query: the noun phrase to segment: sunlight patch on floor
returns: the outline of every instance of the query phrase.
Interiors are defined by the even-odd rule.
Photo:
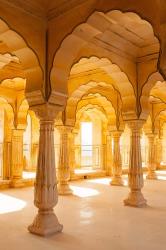
[[[27,203],[24,201],[8,195],[2,194],[0,194],[0,214],[3,214],[17,211],[21,210],[25,207]]]
[[[92,179],[87,181],[89,182],[98,184],[109,185],[110,185],[111,179],[112,178],[99,178],[97,179]],[[127,179],[123,179],[124,185],[124,186],[128,186],[128,182]]]
[[[157,179],[160,180],[166,180],[166,176],[158,175],[157,174]]]
[[[93,183],[99,184],[110,185],[110,180],[112,179],[108,178],[97,178],[99,179],[94,179],[88,180],[88,182]]]
[[[99,195],[99,191],[96,190],[91,188],[87,188],[75,186],[70,185],[70,187],[73,191],[74,196],[75,195],[83,198],[84,197],[89,197]]]

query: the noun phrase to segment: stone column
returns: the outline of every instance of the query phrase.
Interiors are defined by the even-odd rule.
[[[112,137],[108,132],[107,136],[106,149],[106,175],[110,176],[112,173]]]
[[[22,177],[23,171],[23,134],[24,130],[20,129],[13,129],[12,132],[12,136],[11,149],[12,153],[11,162],[12,160],[11,167],[11,186],[14,187],[22,187],[23,185]]]
[[[70,177],[69,158],[69,153],[71,149],[69,149],[69,138],[70,128],[69,128],[66,126],[59,126],[60,136],[60,151],[59,155],[58,174],[58,193],[61,195],[67,195],[72,194],[72,190],[70,189],[68,181],[69,181]]]
[[[113,167],[112,171],[113,175],[112,180],[110,184],[112,185],[116,185],[119,186],[123,185],[122,174],[122,163],[120,149],[120,137],[122,132],[120,131],[116,131],[112,132],[112,133],[114,145],[113,148]]]
[[[152,133],[148,134],[147,135],[149,143],[149,149],[148,156],[149,154],[148,161],[148,173],[146,177],[146,179],[157,179],[157,176],[155,171],[156,169],[156,150],[155,139],[155,135]]]
[[[73,179],[75,179],[75,172],[74,172],[76,164],[75,159],[75,135],[71,130],[71,133],[69,135],[69,149],[70,147],[69,154],[69,163],[70,173],[70,177],[71,181]]]
[[[105,173],[108,173],[107,168],[107,140],[108,132],[104,130],[102,134],[102,143],[99,147],[100,157],[99,155],[100,159],[100,170],[103,170],[107,172]]]
[[[143,125],[143,121],[141,120],[135,120],[128,122],[128,123],[131,130],[131,134],[130,151],[129,173],[128,176],[129,186],[131,190],[127,199],[124,200],[124,204],[130,206],[141,207],[146,205],[146,201],[143,196],[141,190],[143,186],[143,176],[142,163],[141,154],[140,135],[140,131]]]
[[[162,161],[163,147],[162,141],[163,139],[161,135],[159,138],[159,135],[156,142],[157,150],[156,165],[157,168],[160,169],[160,165]]]
[[[54,206],[57,204],[58,200],[57,184],[56,175],[55,163],[54,140],[54,120],[58,112],[55,106],[47,104],[34,107],[34,111],[35,111],[40,120],[40,126],[39,149],[37,170],[35,186],[34,201],[35,206],[38,208],[38,213],[33,222],[27,229],[32,233],[44,236],[58,232],[62,231],[63,226],[59,223],[57,218],[53,210]]]

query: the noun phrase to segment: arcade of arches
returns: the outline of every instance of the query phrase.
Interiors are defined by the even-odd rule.
[[[124,200],[125,206],[144,207],[148,202],[148,197],[144,197],[143,181],[143,174],[152,181],[157,178],[156,170],[166,170],[166,49],[166,19],[164,11],[166,5],[165,1],[137,1],[115,1],[53,1],[35,1],[27,0],[24,7],[20,1],[3,0],[0,9],[0,188],[33,186],[36,175],[34,199],[34,204],[39,210],[33,222],[28,228],[29,232],[43,236],[61,231],[62,227],[53,210],[58,201],[58,195],[74,195],[70,185],[70,181],[87,178],[111,176],[110,186],[124,186],[124,174],[128,174],[129,195]]]

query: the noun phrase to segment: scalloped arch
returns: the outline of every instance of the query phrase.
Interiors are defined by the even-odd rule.
[[[0,18],[0,41],[4,43],[6,47],[5,48],[5,52],[2,53],[7,53],[18,58],[24,72],[26,80],[26,91],[27,93],[33,91],[42,89],[43,79],[43,72],[38,58],[36,54],[33,50],[34,49],[30,48],[22,36],[12,29],[5,21]]]

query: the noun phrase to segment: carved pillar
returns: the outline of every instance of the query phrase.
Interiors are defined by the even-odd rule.
[[[9,122],[6,122],[5,127],[4,143],[4,147],[3,160],[4,158],[3,165],[3,177],[4,179],[8,179],[8,181],[11,177],[12,176],[11,171],[12,155],[12,123],[10,123],[5,117],[5,122],[6,120]],[[10,129],[9,127],[10,124]]]
[[[163,148],[163,143],[162,142],[163,138],[161,135],[159,138],[159,135],[156,141],[157,150],[156,165],[157,168],[160,169],[161,161],[162,163]]]
[[[72,190],[70,189],[68,181],[69,181],[70,177],[69,158],[69,153],[71,149],[69,149],[69,138],[70,128],[69,128],[65,126],[59,126],[60,136],[60,151],[59,155],[58,174],[58,193],[62,195],[67,195],[72,194]]]
[[[12,132],[12,136],[11,149],[12,153],[11,162],[12,160],[11,167],[11,186],[14,187],[19,187],[23,186],[22,178],[23,170],[23,134],[24,130],[20,129],[13,129]]]
[[[148,156],[149,154],[148,161],[148,173],[146,177],[148,179],[157,179],[157,176],[155,171],[156,169],[156,151],[155,136],[152,132],[151,134],[147,134],[149,143],[149,149]]]
[[[109,134],[107,134],[106,150],[106,175],[111,175],[112,173],[112,159],[113,161],[112,156],[113,158],[112,153],[112,136]]]
[[[113,132],[112,133],[114,145],[113,148],[113,170],[112,168],[113,175],[112,180],[110,184],[113,185],[118,185],[116,186],[123,185],[122,174],[122,163],[120,149],[120,137],[122,132],[120,131],[115,131]]]
[[[130,151],[130,155],[129,172],[128,176],[129,186],[131,190],[127,199],[124,200],[124,204],[130,206],[141,207],[145,205],[146,205],[146,201],[143,196],[144,195],[140,192],[143,186],[143,176],[142,163],[141,154],[140,135],[140,131],[143,125],[143,121],[139,120],[135,120],[128,122],[128,123],[131,130],[131,134]]]
[[[75,172],[74,172],[76,164],[75,157],[75,135],[72,131],[69,135],[69,150],[70,148],[69,153],[69,161],[70,175],[70,179],[72,179],[70,180],[75,179]]]
[[[108,173],[107,168],[107,139],[108,133],[105,129],[102,133],[102,143],[99,147],[100,157],[99,155],[100,159],[99,157],[100,161],[100,168],[101,170],[105,170],[106,172],[107,173]]]
[[[32,233],[37,234],[43,236],[51,234],[62,231],[63,226],[59,223],[57,218],[53,210],[54,206],[57,204],[58,200],[57,184],[56,175],[55,163],[54,140],[54,120],[58,112],[56,109],[56,106],[43,104],[39,106],[34,107],[34,111],[35,111],[40,120],[40,126],[39,149],[37,169],[37,172],[35,185],[34,202],[35,205],[38,209],[38,213],[33,222],[27,229]]]

